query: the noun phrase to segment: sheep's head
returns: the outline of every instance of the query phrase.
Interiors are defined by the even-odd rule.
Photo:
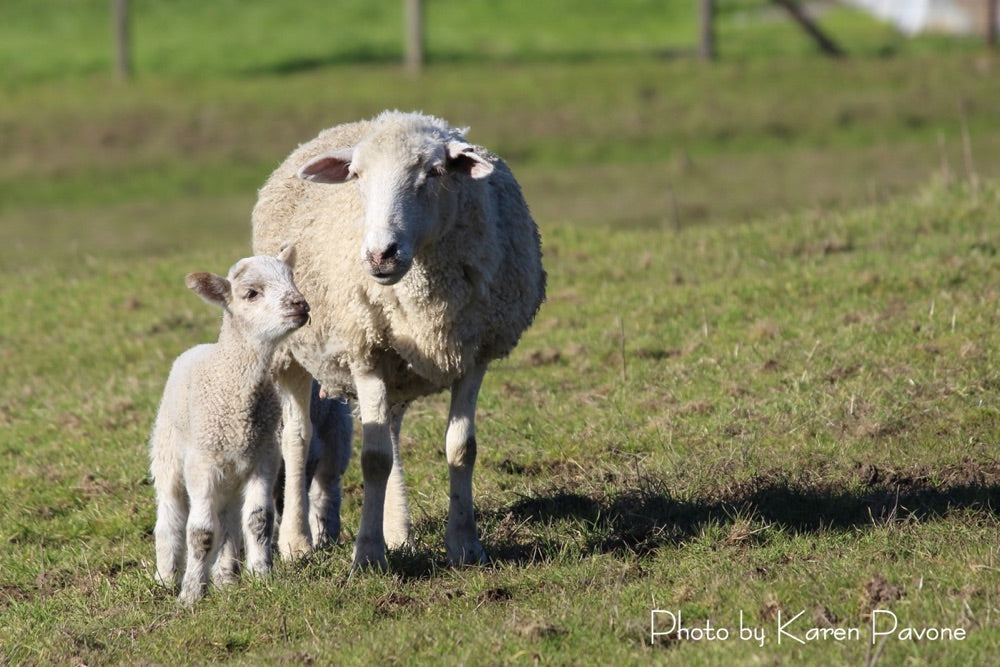
[[[245,337],[262,342],[277,341],[308,322],[310,307],[294,283],[291,264],[293,250],[289,247],[284,249],[278,257],[256,256],[242,259],[234,264],[225,278],[212,273],[202,272],[188,274],[185,279],[186,285],[208,303],[223,308],[232,323]]]
[[[494,167],[463,139],[460,132],[437,120],[414,114],[387,113],[377,118],[370,133],[354,147],[340,149],[317,156],[302,166],[298,173],[300,178],[320,183],[338,184],[353,180],[357,182],[364,211],[364,238],[360,252],[362,262],[373,279],[384,285],[393,285],[406,274],[420,250],[447,232],[453,223],[463,179],[484,179],[492,173]]]

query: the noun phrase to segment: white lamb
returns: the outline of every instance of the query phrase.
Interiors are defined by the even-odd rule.
[[[240,260],[230,269],[227,279],[210,273],[191,273],[185,284],[205,301],[223,308],[223,318],[218,343],[195,346],[178,357],[170,371],[151,437],[150,455],[157,502],[155,534],[158,578],[167,585],[180,584],[179,600],[190,606],[205,594],[210,573],[217,584],[231,583],[238,573],[241,548],[245,540],[247,569],[256,574],[267,574],[272,568],[271,548],[274,519],[273,486],[281,457],[275,436],[281,417],[281,405],[270,373],[277,344],[308,321],[310,308],[293,281],[289,248],[276,257],[258,256]]]
[[[310,437],[309,410],[311,375],[327,390],[357,398],[363,430],[361,461],[364,489],[361,523],[355,544],[354,567],[386,567],[385,549],[410,540],[410,523],[399,453],[399,433],[406,406],[415,398],[450,388],[451,404],[445,444],[450,476],[450,504],[445,540],[448,558],[457,565],[485,561],[474,518],[472,478],[477,449],[474,421],[478,393],[489,361],[509,354],[544,300],[545,282],[538,231],[514,177],[499,156],[466,142],[463,131],[440,119],[416,113],[384,112],[374,119],[330,128],[292,153],[263,186],[253,213],[254,251],[269,254],[288,241],[297,247],[297,281],[314,308],[314,325],[288,341],[285,354],[278,356],[276,381],[284,394],[282,448],[287,474],[285,508],[278,541],[283,556],[297,556],[310,548],[303,456]]]

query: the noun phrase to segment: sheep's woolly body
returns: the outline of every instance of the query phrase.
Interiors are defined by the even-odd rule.
[[[158,443],[173,442],[182,443],[197,442],[209,469],[220,479],[241,481],[245,479],[252,461],[266,451],[275,447],[275,431],[281,419],[281,405],[264,363],[270,364],[271,358],[263,359],[258,351],[242,346],[216,344],[200,344],[179,356],[173,365],[166,384],[152,439],[152,474],[154,479],[162,477],[167,470],[183,470],[183,456],[187,450],[182,447],[157,447]]]
[[[262,187],[253,215],[255,251],[272,253],[286,243],[294,243],[297,249],[296,282],[314,308],[312,326],[289,342],[295,357],[329,390],[350,395],[355,391],[348,366],[357,359],[386,370],[394,402],[404,402],[448,387],[473,364],[507,356],[531,321],[544,296],[544,273],[540,271],[540,238],[515,180],[501,159],[479,146],[476,151],[494,165],[494,173],[483,181],[466,180],[462,184],[454,227],[426,248],[403,279],[394,286],[382,286],[371,280],[357,257],[363,234],[362,221],[364,212],[355,183],[320,187],[297,178],[297,169],[308,160],[333,149],[353,146],[384,124],[398,131],[378,134],[381,142],[408,142],[412,151],[422,150],[412,137],[442,139],[460,136],[442,120],[422,116],[387,113],[375,119],[330,128],[292,153]]]
[[[298,148],[276,169],[261,189],[253,214],[254,249],[269,254],[288,243],[296,246],[296,282],[313,307],[313,325],[288,341],[278,367],[278,382],[286,393],[282,447],[288,478],[279,547],[285,556],[304,553],[310,546],[303,497],[294,490],[304,484],[303,441],[309,438],[307,371],[329,392],[357,397],[364,430],[361,460],[366,494],[355,549],[355,567],[385,566],[385,547],[407,542],[410,526],[399,454],[399,431],[406,405],[415,398],[451,388],[452,398],[445,445],[450,471],[450,507],[445,542],[452,562],[482,562],[485,556],[476,532],[472,500],[472,475],[476,454],[474,415],[480,384],[489,361],[509,355],[544,300],[546,276],[541,264],[540,237],[515,179],[500,157],[464,141],[463,131],[426,115],[386,112],[374,119],[332,127]]]

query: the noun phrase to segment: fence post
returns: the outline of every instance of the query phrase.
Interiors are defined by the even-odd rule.
[[[405,36],[405,68],[412,73],[420,73],[424,61],[423,0],[404,0]]]
[[[112,0],[112,24],[115,53],[115,77],[121,81],[126,81],[132,78],[132,64],[129,7],[129,0]]]
[[[702,60],[709,61],[714,60],[716,54],[714,24],[715,4],[714,0],[698,0],[699,28],[700,32],[699,37],[699,56]]]

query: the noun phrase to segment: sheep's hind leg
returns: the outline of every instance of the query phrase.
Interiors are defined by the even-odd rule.
[[[281,437],[281,451],[284,461],[285,480],[283,509],[278,535],[278,546],[283,559],[293,559],[304,555],[312,549],[308,513],[308,490],[306,484],[306,461],[308,444],[311,440],[312,430],[310,418],[310,396],[312,379],[306,371],[293,361],[291,366],[282,370],[275,379],[280,390],[283,409],[283,427]]]
[[[188,514],[188,499],[179,476],[175,475],[163,479],[156,477],[157,518],[154,530],[156,557],[156,580],[163,585],[170,587],[179,585],[184,563],[185,543],[185,530]]]
[[[455,382],[452,387],[448,426],[446,436],[446,455],[449,467],[450,497],[449,512],[445,537],[447,558],[453,565],[484,564],[487,558],[478,536],[475,520],[472,490],[472,480],[477,451],[475,432],[475,414],[479,391],[485,372],[485,366],[472,368],[466,375]]]
[[[361,460],[364,491],[360,525],[354,548],[353,566],[355,570],[372,568],[384,570],[387,566],[383,522],[388,478],[392,467],[392,440],[390,426],[390,408],[386,385],[381,378],[371,370],[353,369],[363,430]]]
[[[349,407],[342,398],[324,398],[314,382],[311,400],[311,412],[313,433],[310,445],[308,465],[309,475],[309,520],[314,547],[318,548],[328,543],[336,543],[340,540],[342,494],[341,481],[351,455],[352,418]]]

